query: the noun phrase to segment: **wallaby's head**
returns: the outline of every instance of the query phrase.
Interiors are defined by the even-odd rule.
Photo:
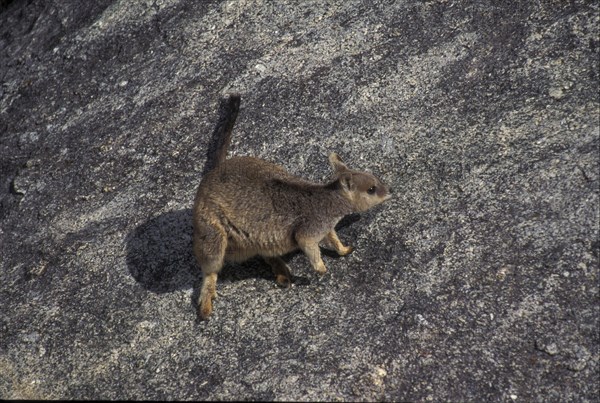
[[[364,172],[353,170],[347,167],[336,153],[331,153],[329,157],[329,161],[339,182],[342,193],[350,202],[357,212],[365,211],[383,202],[391,197],[389,188],[374,175]]]

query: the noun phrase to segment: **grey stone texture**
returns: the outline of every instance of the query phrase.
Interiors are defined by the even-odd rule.
[[[0,398],[393,401],[598,401],[599,381],[599,6],[597,1],[385,1],[381,0],[81,1],[8,0],[0,2]],[[371,212],[346,218],[340,225],[339,236],[356,251],[347,257],[325,256],[328,274],[318,278],[302,254],[287,256],[295,277],[291,289],[278,288],[268,267],[259,259],[223,268],[213,315],[208,323],[196,320],[195,304],[202,275],[191,252],[191,209],[218,114],[219,98],[228,91],[242,92],[242,104],[230,154],[256,156],[282,164],[291,172],[319,182],[331,176],[326,155],[336,150],[351,167],[372,170],[393,188],[394,198]]]

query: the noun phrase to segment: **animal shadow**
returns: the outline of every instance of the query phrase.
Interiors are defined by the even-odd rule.
[[[129,271],[136,281],[146,289],[158,293],[170,292],[182,289],[192,288],[197,280],[201,277],[201,272],[196,263],[192,248],[192,237],[193,233],[191,208],[164,213],[150,219],[133,230],[127,238],[127,263]]]

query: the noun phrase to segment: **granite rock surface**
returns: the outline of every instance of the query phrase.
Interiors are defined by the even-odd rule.
[[[281,1],[102,0],[93,2],[4,0],[0,10],[0,398],[113,399],[511,401],[599,401],[599,351],[599,5],[592,1],[385,1],[381,0]],[[243,94],[231,155],[253,155],[284,165],[289,171],[318,182],[331,176],[326,155],[336,150],[351,167],[374,171],[394,189],[394,197],[379,208],[343,221],[338,234],[356,250],[348,257],[325,256],[328,273],[320,279],[300,253],[287,257],[295,278],[291,289],[278,288],[268,267],[258,259],[222,269],[213,317],[207,322],[197,322],[194,308],[202,276],[191,252],[191,206],[202,174],[221,96],[231,90]]]

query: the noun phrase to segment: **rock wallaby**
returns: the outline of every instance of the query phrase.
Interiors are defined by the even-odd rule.
[[[200,318],[207,319],[212,312],[212,302],[216,295],[217,276],[226,261],[241,262],[257,255],[262,257],[272,268],[277,283],[285,288],[291,285],[290,269],[280,256],[298,249],[302,250],[317,273],[324,274],[327,270],[321,258],[319,243],[324,242],[342,256],[351,253],[353,248],[342,244],[333,228],[345,215],[366,210],[383,202],[391,197],[389,188],[373,175],[348,168],[336,153],[330,154],[329,161],[334,172],[334,180],[325,184],[314,183],[289,174],[283,167],[252,157],[238,157],[226,158],[233,126],[238,114],[240,102],[240,94],[230,94],[225,101],[225,117],[215,134],[221,138],[212,168],[203,178],[197,191],[193,212],[193,249],[204,276],[199,298],[198,311]]]

